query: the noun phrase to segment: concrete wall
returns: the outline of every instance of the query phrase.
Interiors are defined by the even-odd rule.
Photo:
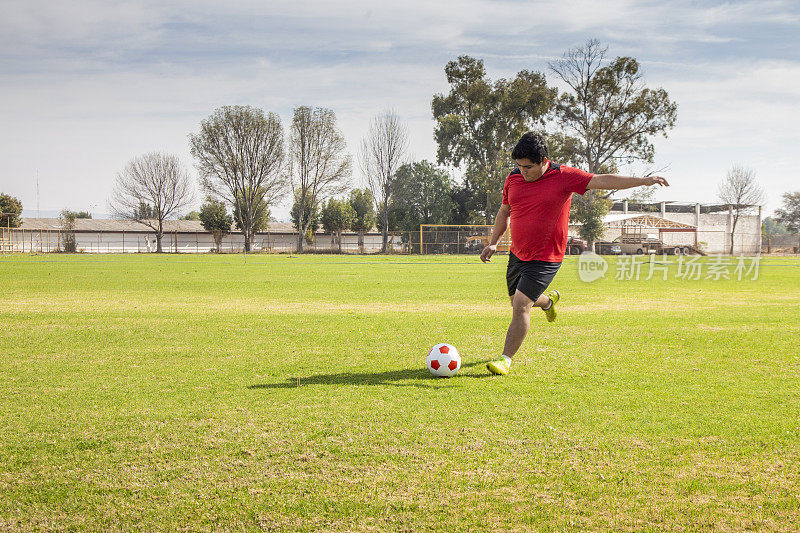
[[[156,241],[154,233],[136,232],[93,232],[79,233],[75,232],[76,251],[87,253],[144,253],[156,251]],[[55,252],[63,248],[61,233],[56,231],[13,230],[5,230],[0,239],[0,251],[13,252]],[[164,234],[162,240],[163,252],[198,253],[206,253],[216,249],[212,234],[205,232],[192,233]],[[280,234],[258,233],[251,243],[251,252],[296,252],[297,236],[293,234]],[[308,251],[333,251],[338,252],[339,248],[330,234],[315,234],[315,242],[304,247]],[[240,234],[230,234],[223,238],[220,249],[224,252],[241,252],[244,247],[244,237]],[[363,253],[376,253],[381,251],[382,239],[381,234],[369,233],[364,235],[364,246]],[[342,234],[342,253],[361,253],[358,243],[358,234]],[[402,244],[400,234],[390,235],[389,248],[392,253],[408,253],[408,249]]]
[[[697,226],[697,241],[707,253],[716,254],[727,254],[730,250],[732,219],[728,212],[723,212],[703,214],[665,212],[662,217],[674,221]],[[759,214],[741,215],[736,226],[734,242],[734,255],[743,254],[758,254],[761,249],[761,219]],[[665,244],[694,244],[695,232],[663,232],[662,236]],[[608,228],[603,236],[604,240],[612,241],[620,236],[621,228]],[[645,213],[629,211],[628,215],[638,215],[645,214],[662,216],[660,213]],[[648,230],[644,229],[645,233],[658,233],[657,229]],[[576,229],[570,228],[570,234],[578,235]]]

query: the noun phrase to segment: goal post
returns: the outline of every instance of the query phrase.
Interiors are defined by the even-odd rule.
[[[419,243],[419,254],[479,254],[490,241],[493,225],[459,225],[421,224],[417,238]],[[507,252],[510,248],[510,231],[506,231],[497,246],[497,252]]]

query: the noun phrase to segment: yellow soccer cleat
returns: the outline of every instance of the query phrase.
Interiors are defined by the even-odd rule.
[[[557,316],[557,312],[556,305],[560,298],[560,294],[557,290],[553,289],[545,294],[551,299],[551,306],[547,309],[543,309],[544,312],[549,323],[556,320]]]
[[[487,363],[487,368],[492,374],[497,375],[506,375],[510,369],[510,365],[506,359],[501,358],[501,359],[493,361]]]

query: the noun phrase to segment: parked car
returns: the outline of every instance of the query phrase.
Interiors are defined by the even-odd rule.
[[[613,242],[603,241],[599,241],[595,243],[595,253],[602,255],[618,255],[622,253],[621,247],[619,243]]]
[[[588,243],[584,240],[573,236],[569,236],[567,241],[566,252],[569,255],[579,255],[588,249]]]
[[[620,238],[615,239],[614,243],[618,243],[623,253],[641,255],[650,253],[672,255],[690,254],[694,251],[693,247],[685,245],[668,245],[662,242],[656,234],[623,234]]]

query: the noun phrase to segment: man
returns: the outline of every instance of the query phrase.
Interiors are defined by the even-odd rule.
[[[551,162],[547,159],[548,151],[542,134],[529,132],[523,136],[512,151],[512,157],[518,167],[509,174],[504,184],[502,204],[498,212],[489,243],[481,253],[481,260],[486,263],[496,251],[496,245],[510,225],[512,242],[507,269],[507,284],[513,310],[512,320],[508,329],[501,358],[487,364],[488,371],[497,375],[506,375],[509,371],[513,357],[520,347],[529,329],[531,307],[542,308],[549,323],[557,317],[556,305],[561,297],[556,289],[544,294],[560,267],[566,247],[572,193],[584,194],[588,189],[625,189],[638,186],[669,185],[663,177],[627,177],[611,174],[593,174]]]

